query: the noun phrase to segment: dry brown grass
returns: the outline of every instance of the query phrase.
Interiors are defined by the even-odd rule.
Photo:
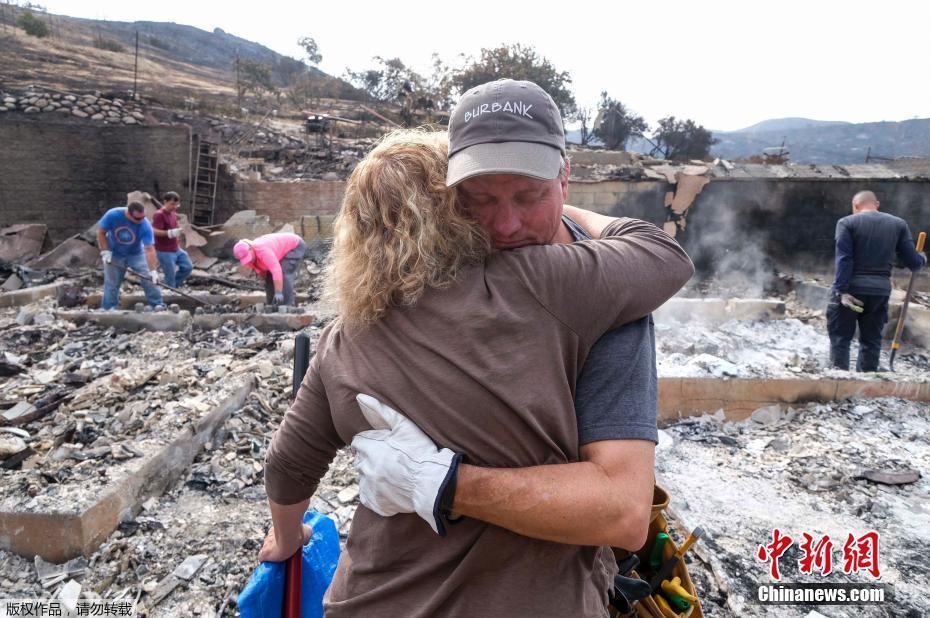
[[[4,59],[0,73],[0,88],[15,91],[34,84],[65,90],[96,90],[109,91],[132,90],[134,74],[134,51],[129,47],[123,53],[99,49],[94,46],[94,33],[90,28],[70,22],[61,28],[61,36],[41,39],[27,35],[20,28],[8,29],[4,35],[0,30],[0,54]],[[235,97],[234,75],[229,73],[176,61],[157,51],[147,48],[140,52],[138,71],[140,93],[182,92],[187,95]]]

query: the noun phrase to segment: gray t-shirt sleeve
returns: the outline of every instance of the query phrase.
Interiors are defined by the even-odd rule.
[[[579,377],[576,388],[576,416],[580,445],[603,440],[640,439],[658,442],[656,417],[657,413],[657,381],[654,322],[651,315],[604,334],[591,349]],[[591,238],[585,230],[567,216],[562,219],[577,241]]]
[[[657,383],[654,322],[651,316],[646,317],[608,332],[597,341],[587,357],[577,382],[575,404],[580,445],[603,440],[640,439],[658,442],[656,418],[657,404]]]

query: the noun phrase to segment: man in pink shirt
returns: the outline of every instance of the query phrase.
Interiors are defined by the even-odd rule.
[[[292,233],[274,233],[261,236],[253,240],[242,239],[234,245],[233,252],[242,265],[247,266],[265,278],[266,299],[268,304],[295,306],[294,281],[298,266],[307,253],[307,246],[301,237]]]

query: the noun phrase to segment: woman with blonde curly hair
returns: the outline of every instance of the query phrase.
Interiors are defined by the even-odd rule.
[[[448,146],[446,134],[401,130],[384,138],[352,172],[338,218],[327,276],[327,295],[338,304],[340,317],[324,330],[300,390],[267,451],[265,477],[274,526],[259,555],[262,560],[283,560],[297,550],[308,532],[299,525],[309,500],[338,450],[372,427],[358,406],[357,393],[372,393],[388,405],[403,411],[437,443],[481,466],[521,467],[577,461],[579,448],[573,401],[574,382],[591,346],[606,331],[649,314],[680,289],[694,271],[689,258],[674,241],[654,226],[641,221],[600,217],[593,241],[491,252],[487,237],[445,183]],[[555,615],[602,615],[611,578],[603,548],[569,545],[525,537],[496,526],[464,517],[447,530],[442,517],[428,518],[440,505],[421,499],[420,515],[402,513],[387,518],[359,505],[325,604],[327,616],[428,616]],[[564,585],[552,591],[551,578],[538,578],[539,569],[557,570]],[[416,474],[436,474],[432,462],[426,460]]]

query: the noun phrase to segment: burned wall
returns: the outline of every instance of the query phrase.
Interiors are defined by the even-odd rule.
[[[157,196],[168,190],[180,192],[184,205],[188,200],[189,168],[189,130],[181,126],[145,126],[93,125],[53,120],[44,115],[40,120],[28,117],[0,117],[0,227],[17,223],[42,223],[47,225],[51,242],[57,243],[92,226],[107,209],[126,204],[126,193],[137,189]]]
[[[751,278],[769,271],[773,265],[783,271],[797,271],[833,275],[834,231],[838,219],[849,214],[851,198],[857,191],[869,189],[875,192],[881,202],[883,210],[904,218],[909,224],[915,238],[919,230],[930,231],[930,209],[926,205],[930,192],[930,182],[902,180],[818,180],[784,179],[712,180],[697,197],[687,213],[677,237],[702,273],[731,273]],[[666,192],[675,190],[675,185],[657,181],[610,181],[594,183],[572,183],[569,190],[569,203],[613,215],[638,217],[661,226],[666,220],[670,210],[665,206]]]
[[[267,215],[273,224],[278,225],[300,221],[302,217],[313,217],[323,215],[334,215],[338,212],[345,190],[345,181],[312,181],[286,182],[241,181],[226,188],[223,197],[224,209],[229,211],[254,210],[259,215]]]

